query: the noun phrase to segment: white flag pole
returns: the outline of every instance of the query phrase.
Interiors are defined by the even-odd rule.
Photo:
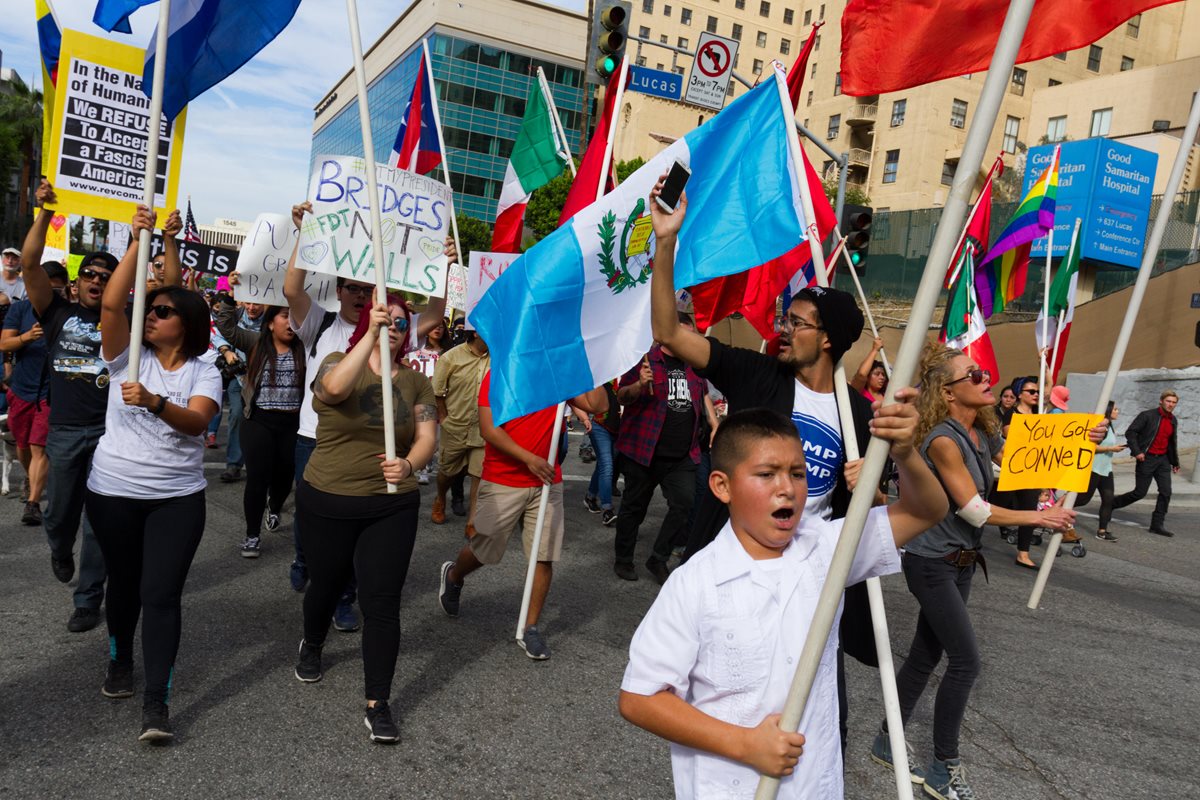
[[[519,641],[523,641],[537,562],[537,556],[543,534],[546,512],[548,504],[550,487],[545,484],[542,489],[530,552],[526,578],[515,638]],[[558,403],[555,414],[555,423],[548,460],[552,467],[556,464],[561,431],[565,412],[565,401]],[[613,137],[614,131],[610,128],[596,194],[597,201],[603,196],[612,153]],[[614,104],[614,112],[619,107],[628,73],[628,61],[623,59],[617,93]]]
[[[1050,260],[1054,255],[1054,223],[1050,222],[1050,231],[1046,239],[1046,267],[1042,282],[1042,346],[1038,348],[1038,413],[1043,415],[1046,411],[1046,342],[1050,337]],[[1050,162],[1052,167],[1058,167],[1058,159],[1059,145],[1054,146],[1054,160]]]
[[[953,250],[953,245],[968,210],[968,202],[1033,7],[1034,0],[1011,0],[974,115],[915,298],[884,401],[892,403],[896,389],[912,382]],[[858,545],[890,449],[887,441],[872,436],[824,584],[780,720],[780,729],[795,732],[802,718]],[[781,781],[765,776],[760,779],[756,795],[757,800],[774,800]]]
[[[979,212],[980,201],[987,192],[988,187],[992,182],[997,166],[1003,162],[998,157],[989,171],[984,184],[976,201],[971,207],[970,211],[951,256],[952,260],[964,243],[974,217]],[[957,272],[953,275],[950,275],[946,282],[949,286],[957,279]],[[947,267],[947,272],[956,266],[956,262],[952,261]]]
[[[346,0],[357,93],[357,99],[363,143],[371,226],[371,251],[375,269],[375,303],[387,303],[386,275],[381,254],[383,240],[377,176],[370,119],[359,19],[355,0]],[[379,331],[379,343],[385,454],[387,460],[395,458],[392,366],[389,338],[386,331]],[[387,493],[395,493],[399,487],[387,482]],[[363,313],[371,314],[371,309],[364,309]]]
[[[1062,365],[1059,356],[1059,346],[1066,312],[1065,308],[1060,310],[1057,320],[1053,345],[1051,352],[1049,368],[1050,380],[1053,382],[1057,366]],[[1081,220],[1076,218],[1071,240],[1067,253],[1069,258],[1074,251],[1077,240]],[[1068,307],[1073,304],[1075,286],[1077,282],[1078,270],[1072,277],[1068,289],[1070,297]]]
[[[841,248],[842,255],[851,275],[863,307],[864,312],[874,337],[879,339],[879,333],[855,267],[845,248]],[[881,346],[879,353],[887,375],[891,376],[891,368],[885,351]],[[842,237],[839,245],[844,242],[846,238]]]
[[[543,68],[539,66],[537,70],[537,78],[542,95],[547,105],[560,152],[565,156],[573,178],[577,174],[567,138],[555,103],[548,83],[544,75]]]
[[[461,248],[452,188],[450,184],[449,171],[449,154],[445,145],[437,96],[436,83],[434,77],[430,52],[427,38],[422,40],[423,56],[430,89],[430,101],[433,109],[436,133],[442,157],[442,168],[445,179],[445,184],[450,190],[450,214],[451,226],[457,254],[460,264],[463,257],[463,252]]]
[[[611,163],[616,135],[616,124],[620,111],[620,107],[628,78],[629,68],[628,58],[622,58],[616,94],[613,104],[613,117],[609,121],[609,129],[602,163],[602,167],[596,192],[596,199],[599,200],[605,193],[607,179],[611,170]]]
[[[877,576],[867,579],[869,605],[876,649],[897,793],[900,800],[912,800],[913,796],[901,713],[881,585]],[[818,286],[829,287],[830,275],[826,268],[813,204],[797,135],[793,124],[795,114],[781,69],[777,68],[775,77],[784,116],[788,123],[789,152],[799,185],[802,205],[808,223],[807,232]],[[860,456],[844,363],[840,360],[835,368],[834,387],[847,461],[859,460]],[[796,731],[802,711],[795,722],[780,720],[781,730]],[[845,254],[844,240],[841,236],[837,247]],[[877,476],[871,488],[872,501],[878,480]],[[831,633],[827,630],[821,639],[822,645]],[[831,266],[836,263],[836,251],[831,260]],[[763,792],[763,782],[759,782],[759,794]],[[833,619],[831,615],[828,625],[831,631]],[[814,619],[811,637],[817,623]],[[774,796],[777,786],[770,793]]]
[[[160,132],[162,120],[162,98],[165,80],[165,72],[170,22],[170,0],[161,0],[159,7],[159,18],[156,30],[155,59],[152,81],[150,115],[147,136],[147,149],[144,176],[144,204],[153,212],[155,203]],[[140,367],[144,334],[147,266],[150,258],[152,231],[144,228],[140,233],[135,275],[128,368],[128,380],[140,383]],[[168,191],[164,183],[164,202]]]
[[[1200,127],[1200,90],[1193,94],[1191,110],[1177,154],[1149,237],[1146,243],[1140,268],[1110,360],[1094,413],[1102,416],[1112,394],[1152,272],[1166,227],[1170,217],[1171,204],[1176,198],[1191,149]],[[1041,563],[1027,607],[1034,610],[1038,607],[1055,558],[1046,556]],[[1056,553],[1063,535],[1055,531],[1045,552]],[[1072,510],[1077,493],[1068,493],[1063,507]]]

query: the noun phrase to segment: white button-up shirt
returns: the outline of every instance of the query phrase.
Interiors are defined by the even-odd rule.
[[[647,697],[668,689],[711,717],[744,727],[756,727],[768,714],[781,713],[843,523],[805,516],[775,570],[751,559],[727,523],[714,541],[671,575],[635,633],[621,689]],[[825,800],[843,797],[836,677],[837,625],[841,615],[840,605],[799,729],[806,737],[805,749],[793,774],[782,780],[779,798]],[[672,767],[677,798],[752,798],[760,775],[750,767],[706,752],[671,744]],[[886,507],[871,509],[849,576],[849,584],[901,570]]]

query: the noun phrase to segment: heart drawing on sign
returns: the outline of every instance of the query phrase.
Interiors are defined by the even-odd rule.
[[[51,227],[56,231],[60,230],[67,221],[67,217],[61,214],[55,214],[52,218],[50,222]]]
[[[421,237],[418,243],[420,250],[425,254],[427,258],[432,260],[443,253],[444,247],[442,243],[428,237]]]
[[[328,253],[329,248],[327,244],[323,242],[316,242],[301,249],[300,255],[303,261],[308,264],[316,266],[320,264]]]

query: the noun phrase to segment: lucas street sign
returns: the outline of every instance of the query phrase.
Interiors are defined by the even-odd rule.
[[[706,32],[701,34],[698,44],[695,58],[690,71],[685,89],[684,101],[718,111],[722,109],[727,96],[727,90],[739,44],[737,40],[729,39]]]
[[[678,74],[636,66],[631,66],[628,89],[645,94],[678,101],[682,91],[683,76]]]

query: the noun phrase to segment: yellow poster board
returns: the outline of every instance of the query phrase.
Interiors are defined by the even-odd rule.
[[[69,254],[69,218],[66,213],[59,211],[53,215],[47,233],[42,257],[43,261],[58,261],[65,264]]]
[[[109,220],[129,221],[138,203],[143,202],[150,102],[141,89],[144,57],[143,49],[64,29],[60,57],[52,133],[47,163],[60,207],[70,208],[72,213]],[[161,218],[175,208],[186,114],[186,108],[174,121],[164,119],[161,126],[155,204]]]
[[[1088,439],[1088,432],[1104,418],[1096,415],[1066,413],[1062,414],[1013,414],[1004,449],[998,488],[1002,491],[1025,489],[1054,489],[1086,493],[1089,483],[1096,445]]]

